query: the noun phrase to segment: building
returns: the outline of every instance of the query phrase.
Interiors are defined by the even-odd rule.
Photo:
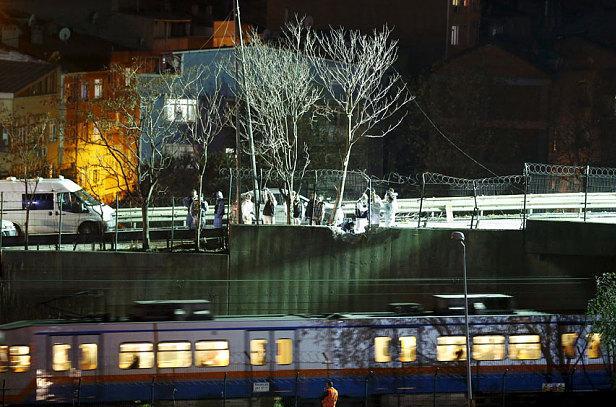
[[[60,100],[60,70],[57,66],[12,52],[0,52],[0,176],[18,175],[35,176],[48,176],[53,173],[54,165],[50,158],[53,154],[49,149],[49,144],[55,142],[61,134]]]
[[[481,4],[480,0],[392,0],[385,2],[377,0],[338,0],[334,2],[327,0],[268,0],[266,10],[266,26],[272,32],[276,32],[287,20],[295,15],[306,16],[307,22],[317,30],[326,29],[330,26],[342,26],[348,29],[357,29],[367,33],[386,24],[393,29],[393,38],[397,39],[401,48],[401,63],[413,70],[428,67],[476,45],[478,40]]]

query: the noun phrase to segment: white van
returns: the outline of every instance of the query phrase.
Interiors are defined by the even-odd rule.
[[[13,223],[20,235],[24,233],[27,211],[29,206],[29,223],[28,230],[29,234],[43,234],[58,233],[60,226],[63,233],[73,233],[88,234],[115,229],[115,212],[113,208],[101,203],[91,196],[75,183],[60,176],[59,178],[40,178],[27,180],[28,187],[26,195],[26,180],[11,177],[0,181],[0,191],[2,195],[2,219]]]

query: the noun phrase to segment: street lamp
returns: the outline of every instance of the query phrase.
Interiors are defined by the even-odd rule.
[[[463,269],[464,291],[464,302],[465,318],[466,340],[467,381],[468,405],[472,407],[472,402],[473,398],[472,393],[472,387],[471,366],[470,357],[471,359],[470,346],[469,319],[468,304],[467,276],[466,269],[466,262],[465,237],[462,232],[452,232],[450,238],[451,239],[459,242],[462,248],[463,258]]]

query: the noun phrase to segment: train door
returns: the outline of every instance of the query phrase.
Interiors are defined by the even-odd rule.
[[[298,385],[296,375],[297,371],[296,367],[299,362],[298,345],[296,341],[295,331],[289,330],[278,330],[272,332],[272,346],[273,350],[272,371],[272,393],[278,396],[285,397],[289,397],[294,396]]]
[[[85,402],[92,402],[100,399],[102,392],[102,385],[99,380],[104,364],[104,356],[102,353],[102,345],[100,339],[100,335],[79,335],[74,338],[74,344],[75,368],[78,372],[78,391],[79,400]]]
[[[269,395],[271,390],[270,373],[271,364],[274,357],[272,350],[272,339],[269,331],[246,331],[246,357],[248,358],[247,371],[249,379],[249,393],[254,397],[261,397]]]
[[[37,371],[37,400],[52,400],[68,403],[73,400],[74,381],[75,375],[74,336],[53,335],[47,336],[47,374],[43,371]]]

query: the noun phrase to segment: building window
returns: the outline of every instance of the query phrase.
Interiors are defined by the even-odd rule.
[[[120,344],[119,363],[119,369],[143,369],[152,368],[154,365],[154,352],[152,343],[144,342],[146,343],[126,343]]]
[[[8,129],[1,126],[0,127],[0,133],[1,137],[0,142],[1,143],[0,146],[2,148],[7,148],[9,145],[9,131]]]
[[[102,97],[103,89],[102,79],[95,79],[94,82],[94,98],[97,99]]]
[[[250,341],[250,359],[251,365],[260,366],[265,365],[267,360],[266,359],[266,352],[267,340],[263,339],[256,339]]]
[[[574,358],[576,353],[576,346],[578,337],[578,333],[567,333],[561,335],[561,346],[563,354],[566,358]]]
[[[461,361],[466,360],[466,338],[463,336],[446,336],[437,338],[437,361]]]
[[[514,336],[510,336],[509,341],[509,358],[515,360],[535,360],[541,358],[541,347],[539,335],[516,335]]]
[[[55,371],[68,371],[71,367],[70,353],[71,347],[69,344],[53,344],[52,347],[52,369]]]
[[[53,194],[22,194],[22,209],[37,210],[54,210]]]
[[[474,360],[483,361],[503,360],[505,356],[505,337],[500,335],[489,335],[484,336],[477,336],[473,337],[472,356]]]
[[[408,337],[399,337],[400,346],[400,350],[399,361],[402,362],[412,362],[416,360],[416,336],[410,336]]]
[[[458,45],[459,43],[459,26],[456,25],[451,27],[451,36],[450,41],[451,45]]]
[[[391,357],[389,347],[390,347],[391,337],[376,337],[374,340],[374,356],[375,362],[380,363],[386,363],[391,361]]]
[[[81,86],[81,99],[84,100],[88,100],[88,84],[86,83],[82,83]]]
[[[196,117],[197,104],[197,100],[193,99],[167,99],[166,104],[166,113],[168,121],[187,122],[191,122],[195,121]]]
[[[29,370],[30,365],[31,361],[30,354],[30,350],[29,346],[11,346],[9,349],[9,359],[10,363],[11,371],[16,373],[25,372]]]
[[[9,362],[9,355],[8,346],[2,345],[4,346],[0,346],[0,373],[5,372],[8,370]]]
[[[228,366],[230,362],[230,356],[229,352],[228,341],[199,341],[195,343],[195,365],[199,367],[219,367]]]
[[[276,339],[277,352],[276,355],[276,364],[281,365],[290,365],[293,361],[293,341],[288,338]]]
[[[160,368],[183,368],[190,367],[192,364],[191,342],[162,342],[157,345],[157,366]]]
[[[456,7],[462,5],[462,4],[464,0],[451,0],[451,2],[452,6]]]
[[[601,353],[601,335],[598,333],[592,333],[587,336],[587,349],[586,353],[587,357],[591,359],[600,358],[602,354]]]
[[[97,367],[97,344],[93,343],[87,344],[79,344],[79,366],[80,370],[95,370]]]

